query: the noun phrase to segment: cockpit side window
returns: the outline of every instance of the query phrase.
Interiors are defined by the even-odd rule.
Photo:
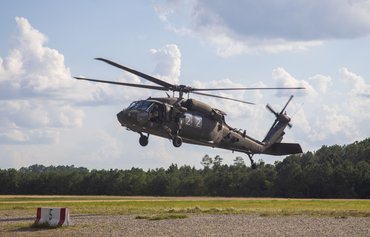
[[[131,103],[128,107],[128,109],[132,109],[136,107],[138,103],[138,101],[135,101]]]
[[[154,103],[150,103],[146,108],[145,111],[150,112],[151,112],[152,108],[153,110]]]
[[[149,101],[134,101],[136,102],[132,102],[128,108],[129,109],[135,109],[147,111],[149,112],[151,109],[153,102]]]
[[[141,101],[140,105],[139,105],[138,109],[143,110],[147,110],[150,106],[152,103],[153,102],[147,101]]]

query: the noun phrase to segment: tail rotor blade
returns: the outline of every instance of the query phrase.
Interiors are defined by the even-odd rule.
[[[268,110],[276,116],[278,116],[278,113],[275,111],[273,109],[268,103],[266,106],[266,107]]]
[[[283,108],[280,113],[281,115],[283,113],[290,102],[293,98],[293,95],[291,95],[289,99]]]
[[[275,126],[279,119],[279,116],[283,114],[286,108],[290,102],[293,98],[293,96],[292,94],[283,108],[280,113],[277,113],[268,103],[266,106],[267,109],[276,116],[276,118],[272,125],[270,130]],[[290,128],[292,128],[292,126],[289,122],[287,126]]]

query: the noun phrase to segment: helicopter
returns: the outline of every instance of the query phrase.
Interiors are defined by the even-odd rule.
[[[257,167],[253,159],[254,154],[281,155],[285,155],[302,153],[302,149],[299,143],[282,143],[285,127],[293,127],[290,123],[291,119],[285,111],[293,96],[290,97],[281,111],[277,112],[267,103],[266,108],[275,115],[275,120],[264,139],[260,141],[247,135],[245,130],[237,129],[228,125],[225,120],[226,113],[203,102],[189,97],[189,93],[205,96],[228,100],[246,104],[254,104],[254,103],[222,96],[212,94],[204,93],[204,91],[224,91],[247,90],[292,90],[305,89],[304,87],[258,87],[254,88],[250,87],[230,88],[196,88],[185,85],[175,85],[138,71],[104,58],[94,58],[154,83],[157,85],[138,84],[104,80],[81,77],[74,77],[75,79],[103,83],[162,91],[166,91],[167,97],[155,98],[150,97],[144,100],[133,101],[129,106],[118,113],[117,118],[120,124],[128,130],[140,134],[139,140],[140,146],[147,146],[149,141],[149,136],[152,135],[169,139],[172,143],[174,147],[179,147],[184,143],[205,146],[230,150],[247,154],[250,160],[252,169]],[[171,90],[173,94],[172,98],[167,92]],[[184,94],[188,94],[188,98],[184,98]],[[178,97],[175,97],[175,92],[178,92]]]

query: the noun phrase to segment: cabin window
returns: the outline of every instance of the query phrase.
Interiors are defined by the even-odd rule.
[[[166,120],[166,106],[162,104],[153,102],[155,103],[150,104],[152,105],[150,106],[149,106],[147,111],[151,113],[152,121],[159,122],[164,122],[162,121]]]

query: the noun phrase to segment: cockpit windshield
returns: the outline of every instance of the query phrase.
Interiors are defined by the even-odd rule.
[[[128,109],[132,109],[143,110],[149,112],[151,110],[152,106],[155,103],[151,101],[149,101],[143,100],[145,101],[138,101],[132,102],[128,108]]]

